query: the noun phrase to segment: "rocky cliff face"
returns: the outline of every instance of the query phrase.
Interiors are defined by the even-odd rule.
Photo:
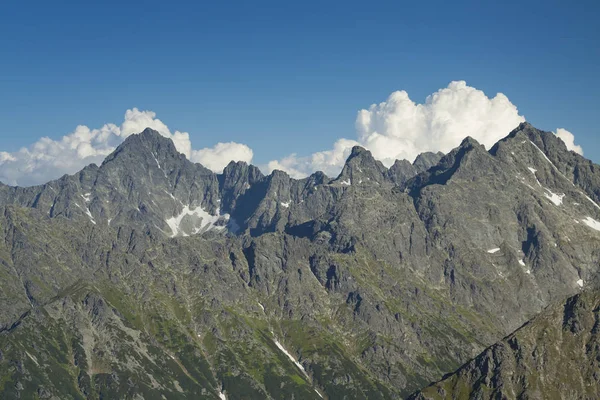
[[[411,399],[495,399],[500,398],[515,399],[519,398],[536,399],[595,399],[600,397],[600,387],[597,383],[600,376],[600,338],[599,334],[600,322],[600,292],[594,290],[582,293],[569,298],[564,302],[550,307],[518,330],[501,341],[487,349],[473,360],[449,376],[412,396]]]
[[[232,162],[218,175],[178,154],[171,142],[150,129],[130,137],[99,166],[92,165],[77,173],[37,187],[19,188],[0,185],[0,285],[0,391],[3,397],[112,398],[309,398],[354,399],[401,398],[450,373],[554,303],[597,285],[600,268],[600,168],[571,151],[556,137],[523,124],[489,151],[469,137],[448,155],[425,153],[411,163],[399,161],[388,170],[365,149],[355,147],[340,175],[332,179],[319,172],[299,181],[278,170],[265,177],[255,166]]]

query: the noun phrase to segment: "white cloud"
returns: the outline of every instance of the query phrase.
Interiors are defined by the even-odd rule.
[[[356,141],[342,138],[335,142],[332,150],[323,151],[315,153],[307,157],[299,157],[295,154],[292,154],[279,160],[270,161],[267,166],[269,172],[275,169],[283,170],[289,174],[292,178],[303,178],[315,171],[321,171],[330,176],[336,175],[339,171],[350,154],[353,146],[362,144]]]
[[[411,100],[406,91],[397,91],[391,94],[386,101],[359,111],[355,123],[358,140],[339,139],[331,150],[316,153],[308,157],[298,157],[294,155],[278,161],[273,161],[268,164],[270,169],[277,168],[287,170],[292,176],[305,176],[319,169],[331,176],[339,173],[352,146],[358,144],[368,149],[389,168],[396,159],[407,159],[411,161],[419,154],[426,151],[438,151],[447,152],[458,145],[467,136],[471,136],[488,147],[506,135],[525,119],[505,95],[499,93],[493,98],[487,97],[484,92],[469,86],[463,81],[450,82],[447,88],[441,89],[429,96],[423,104],[417,104]]]
[[[216,172],[222,172],[223,167],[231,160],[251,162],[252,150],[243,144],[233,143],[219,143],[212,148],[193,150],[188,132],[175,131],[172,134],[167,125],[157,118],[153,111],[142,111],[135,108],[126,111],[122,125],[106,124],[98,129],[92,129],[81,124],[71,133],[58,140],[53,140],[47,137],[42,138],[30,146],[22,148],[14,153],[0,152],[0,181],[8,184],[26,186],[43,183],[66,174],[74,173],[91,163],[100,163],[109,154],[127,137],[140,132],[149,127],[157,131],[162,135],[172,139],[178,151],[196,162],[206,162],[206,166]]]
[[[568,150],[573,151],[583,156],[583,151],[582,147],[574,143],[575,138],[573,134],[567,130],[562,128],[558,128],[554,134],[561,139],[565,144]]]
[[[214,147],[197,150],[193,150],[191,153],[191,160],[197,162],[210,169],[217,172],[221,172],[231,160],[238,161],[243,161],[250,163],[253,157],[253,151],[246,145],[233,142],[228,142],[226,143],[217,143]]]
[[[0,166],[6,162],[11,161],[15,161],[15,159],[10,153],[6,152],[0,152]]]

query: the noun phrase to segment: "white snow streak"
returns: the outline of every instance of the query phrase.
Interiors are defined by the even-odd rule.
[[[162,168],[158,160],[154,154],[154,153],[151,152],[152,155],[158,167],[163,173],[163,176],[164,174],[165,178],[169,178],[168,177],[166,173]]]
[[[594,206],[600,209],[600,206],[592,199],[588,196],[584,194],[585,197],[593,204],[594,204]]]
[[[279,342],[277,339],[274,339],[276,346],[296,365],[307,377],[308,375],[303,366],[297,361],[295,359]]]
[[[345,185],[347,186],[351,185],[351,183],[350,179],[348,179],[344,181],[341,181],[341,185]]]
[[[29,353],[30,352],[25,351],[25,352],[30,359],[39,367],[39,364],[36,358]]]
[[[523,259],[521,259],[518,261],[521,266],[526,266],[526,265]]]
[[[90,210],[86,206],[85,210],[86,216],[87,214],[91,222],[95,225],[96,223]],[[76,206],[81,209],[84,209],[76,203],[75,202],[75,206]]]
[[[487,251],[487,252],[491,254],[493,254],[501,250],[499,249],[501,248],[494,248]]]
[[[90,208],[86,208],[86,213],[88,216],[90,220],[93,224],[97,224],[96,223],[90,210],[88,209]]]
[[[173,200],[177,200],[174,196],[174,195],[169,192],[165,190],[163,190],[166,194],[170,196]]]
[[[86,203],[90,202],[91,198],[91,193],[87,193],[85,194],[80,196],[83,198]]]
[[[289,200],[288,202],[282,202],[280,203],[282,207],[287,208],[289,208],[290,204]]]
[[[155,153],[151,153],[159,169],[162,169],[159,162],[154,154]]]
[[[538,185],[541,187],[542,185],[538,179],[536,175],[537,170],[533,168],[529,167],[528,168],[531,172],[535,178]]]
[[[219,399],[223,400],[227,400],[227,398],[223,392],[219,392]]]
[[[555,171],[571,184],[574,188],[575,187],[577,186],[561,172],[552,162],[540,148],[531,141],[530,142],[542,155],[551,165]]]
[[[557,169],[550,159],[546,156],[546,155],[536,144],[531,141],[530,142],[542,155],[554,168],[555,169]]]

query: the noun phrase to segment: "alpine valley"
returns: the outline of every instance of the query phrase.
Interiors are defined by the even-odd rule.
[[[7,399],[596,399],[600,397],[600,201],[600,166],[569,150],[558,137],[523,123],[489,150],[469,137],[448,154],[423,153],[412,163],[398,160],[389,170],[362,147],[354,147],[339,177],[331,178],[319,172],[299,181],[278,170],[267,176],[251,164],[231,162],[219,175],[177,153],[172,141],[149,129],[127,138],[100,166],[90,165],[79,172],[36,187],[0,187],[0,398]]]

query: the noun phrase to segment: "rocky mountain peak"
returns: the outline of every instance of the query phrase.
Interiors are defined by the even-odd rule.
[[[42,392],[60,398],[91,392],[87,398],[124,398],[145,387],[144,397],[209,398],[303,398],[400,399],[451,372],[555,302],[600,283],[600,208],[590,193],[600,192],[599,167],[555,143],[554,138],[525,125],[490,152],[470,137],[442,158],[440,153],[423,153],[412,163],[398,160],[388,171],[365,148],[354,147],[338,179],[331,180],[319,171],[304,179],[293,179],[280,170],[264,177],[255,166],[233,161],[218,175],[180,155],[171,141],[152,129],[130,137],[103,163],[36,188],[0,188],[0,226],[5,237],[0,243],[0,362],[1,398],[31,398]],[[567,318],[568,330],[595,329],[588,319]],[[57,345],[72,353],[77,363],[56,352]],[[422,169],[418,175],[402,185],[404,178]],[[534,352],[536,336],[524,355]],[[564,358],[577,369],[577,359]]]
[[[402,185],[409,179],[417,175],[417,169],[407,160],[396,160],[394,164],[390,168],[387,174],[388,178],[394,183],[398,185]]]
[[[234,187],[241,186],[250,186],[263,179],[265,177],[260,170],[253,165],[250,165],[242,161],[234,162],[236,161],[231,161],[224,169],[220,177],[224,189],[228,190]]]
[[[418,155],[412,164],[407,160],[396,160],[394,164],[388,169],[387,178],[397,185],[402,185],[418,174],[424,172],[437,165],[444,155],[443,153],[439,152],[436,153],[432,152],[425,152]]]
[[[125,141],[118,146],[116,150],[105,159],[102,165],[105,166],[112,163],[117,163],[130,170],[134,170],[139,166],[162,169],[164,165],[168,169],[175,169],[186,164],[191,164],[184,155],[178,152],[172,140],[163,136],[158,132],[150,128],[146,128],[142,133],[130,135]]]
[[[441,152],[433,153],[435,152],[425,152],[419,154],[416,158],[412,164],[418,173],[423,172],[434,166],[438,164],[441,159],[445,154]]]
[[[362,155],[368,157],[372,157],[371,152],[363,147],[357,145],[352,147],[349,157],[350,158],[356,157]]]
[[[482,146],[477,140],[470,136],[467,136],[461,143],[459,147],[459,149],[462,148],[476,148]]]
[[[339,176],[335,181],[344,185],[357,184],[371,182],[383,182],[387,174],[387,170],[380,161],[376,160],[370,151],[360,146],[354,146]]]

